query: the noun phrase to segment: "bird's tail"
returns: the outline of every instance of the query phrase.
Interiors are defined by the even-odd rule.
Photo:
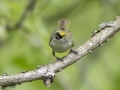
[[[70,25],[70,20],[64,19],[62,19],[58,21],[58,27],[62,29],[63,30],[68,29],[69,23]]]

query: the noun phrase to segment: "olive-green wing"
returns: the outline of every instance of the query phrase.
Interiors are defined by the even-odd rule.
[[[53,34],[50,36],[49,45],[50,47],[50,43],[53,37]]]
[[[49,42],[49,46],[50,44],[50,43],[52,40],[54,36],[54,34],[56,30],[51,34]]]
[[[72,42],[73,42],[71,46],[72,48],[74,45],[74,41],[72,33],[71,34],[70,30],[68,30],[71,35]]]

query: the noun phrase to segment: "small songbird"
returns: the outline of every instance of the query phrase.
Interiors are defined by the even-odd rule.
[[[68,29],[69,23],[70,25],[70,20],[64,19],[62,19],[58,21],[58,27],[52,34],[50,38],[49,45],[52,49],[53,51],[52,52],[53,56],[55,56],[57,60],[61,60],[63,59],[58,57],[54,54],[56,53],[54,52],[63,53],[67,51],[70,50],[70,52],[72,52],[76,54],[77,54],[77,51],[76,51],[72,49],[70,49],[74,46],[74,42],[72,34]]]

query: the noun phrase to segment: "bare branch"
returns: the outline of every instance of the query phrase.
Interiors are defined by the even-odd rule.
[[[26,82],[30,82],[36,80],[42,79],[44,81],[45,85],[49,86],[51,82],[52,84],[53,80],[53,77],[54,79],[55,73],[56,73],[67,67],[81,59],[81,58],[87,54],[92,52],[92,50],[103,44],[110,38],[120,30],[120,16],[117,16],[115,21],[114,21],[112,26],[110,28],[109,26],[104,28],[95,34],[94,34],[92,38],[91,38],[87,41],[81,46],[77,48],[77,50],[78,54],[76,56],[74,53],[70,53],[70,54],[63,58],[63,61],[56,61],[52,63],[45,66],[40,66],[36,69],[38,70],[29,71],[27,72],[23,72],[19,74],[8,76],[6,75],[0,76],[0,86],[10,86],[23,83]]]

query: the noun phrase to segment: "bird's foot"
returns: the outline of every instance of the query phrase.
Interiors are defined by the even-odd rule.
[[[57,57],[55,58],[59,61],[62,61],[64,59]]]
[[[70,49],[70,52],[73,52],[74,54],[78,54],[78,52],[72,49]]]

